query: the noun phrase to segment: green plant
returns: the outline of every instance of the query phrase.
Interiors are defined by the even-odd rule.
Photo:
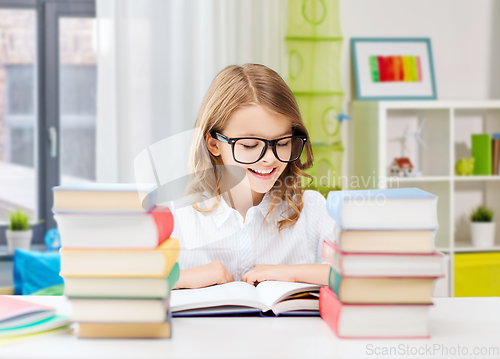
[[[22,231],[29,230],[30,226],[28,218],[28,214],[24,211],[20,210],[18,210],[10,212],[10,219],[9,230],[16,231]]]
[[[470,216],[470,220],[473,222],[491,222],[493,217],[493,211],[492,209],[482,205],[479,206],[473,210]]]

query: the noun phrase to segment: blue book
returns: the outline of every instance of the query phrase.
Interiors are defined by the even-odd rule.
[[[434,230],[438,228],[437,211],[437,196],[416,188],[400,188],[396,189],[379,189],[344,191],[333,191],[329,193],[327,200],[327,210],[329,214],[337,223],[341,231],[350,230]]]

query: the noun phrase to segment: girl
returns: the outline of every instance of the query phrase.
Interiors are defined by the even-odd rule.
[[[303,171],[312,165],[312,153],[309,138],[293,94],[281,77],[274,71],[262,65],[246,64],[242,66],[231,65],[221,71],[213,81],[202,104],[195,126],[199,131],[193,142],[189,165],[193,178],[188,192],[195,201],[190,205],[173,210],[175,227],[172,236],[180,239],[181,253],[178,260],[181,270],[180,277],[175,288],[195,288],[242,280],[255,285],[259,282],[270,280],[300,282],[328,285],[329,266],[321,262],[321,245],[324,239],[333,240],[334,222],[327,214],[325,200],[318,192],[301,190],[301,176],[308,176]]]

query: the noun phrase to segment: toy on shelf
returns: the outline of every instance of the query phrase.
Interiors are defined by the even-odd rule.
[[[469,176],[473,175],[474,169],[475,158],[462,158],[456,162],[455,167],[455,171],[456,175],[461,176]]]
[[[419,128],[414,132],[408,132],[408,129],[406,129],[404,135],[401,137],[392,139],[392,141],[397,141],[401,143],[401,158],[405,158],[405,152],[410,152],[407,146],[407,141],[408,137],[414,137],[415,148],[413,153],[414,161],[411,165],[411,173],[399,175],[407,177],[411,176],[414,177],[418,177],[422,176],[422,172],[419,169],[419,162],[420,164],[419,155],[419,145],[423,146],[425,149],[426,145],[421,138],[421,133],[426,119],[423,119],[420,124]],[[389,170],[392,171],[393,167],[395,170],[396,168],[394,161]],[[389,175],[394,175],[391,171]]]
[[[401,157],[399,158],[394,158],[393,162],[391,163],[390,170],[390,176],[409,177],[414,177],[414,173],[413,169],[414,167],[412,163],[408,157]]]

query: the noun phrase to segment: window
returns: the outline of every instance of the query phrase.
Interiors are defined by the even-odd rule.
[[[43,235],[47,229],[56,227],[51,213],[52,201],[52,187],[61,184],[95,181],[95,156],[97,64],[94,42],[95,36],[95,0],[0,0],[0,245],[5,244],[5,232],[9,211],[18,208],[25,210],[30,214],[32,222],[43,222],[35,227],[34,243],[43,243]]]

